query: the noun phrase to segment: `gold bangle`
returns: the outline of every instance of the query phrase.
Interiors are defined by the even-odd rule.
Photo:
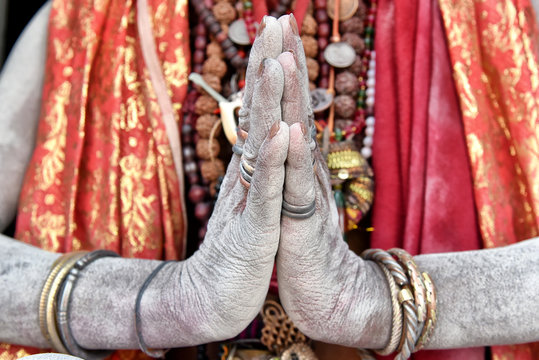
[[[57,258],[52,265],[51,268],[42,288],[40,297],[38,313],[39,317],[39,324],[42,334],[46,340],[50,343],[50,338],[48,334],[46,323],[45,315],[47,298],[53,281],[56,276],[61,268],[65,263],[67,261],[75,255],[74,253],[66,253]]]
[[[39,311],[40,325],[41,330],[44,336],[55,350],[59,352],[68,353],[63,344],[59,336],[56,323],[56,298],[60,287],[71,268],[86,252],[75,252],[73,253],[65,254],[55,262],[46,281],[41,294]]]
[[[434,283],[428,273],[424,272],[423,271],[422,276],[423,282],[425,286],[426,291],[427,307],[427,319],[415,348],[414,352],[422,349],[428,341],[434,329],[436,322],[436,301],[437,303],[436,291]]]

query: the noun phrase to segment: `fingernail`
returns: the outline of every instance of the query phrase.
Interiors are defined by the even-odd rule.
[[[256,34],[257,37],[259,37],[262,33],[266,26],[266,16],[264,16],[261,22],[258,27]]]
[[[301,130],[304,136],[307,134],[307,129],[304,123],[302,121],[300,124]]]
[[[297,68],[299,69],[300,66],[299,63],[298,59],[295,52],[293,52],[295,51],[291,49],[289,50],[288,50],[292,55],[295,62]]]
[[[280,128],[280,121],[276,121],[272,126],[270,129],[269,133],[269,137],[270,139],[274,137],[276,135]]]
[[[260,65],[258,69],[257,76],[260,77],[261,77],[264,71],[265,67],[265,63],[266,59],[263,59],[260,64]]]
[[[289,21],[291,28],[291,29],[294,34],[294,35],[298,36],[299,34],[298,26],[295,18],[293,14],[290,14],[289,17]]]

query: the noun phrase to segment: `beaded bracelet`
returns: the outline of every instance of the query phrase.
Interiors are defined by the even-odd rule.
[[[42,289],[40,299],[38,312],[40,329],[43,335],[51,345],[54,350],[63,353],[68,353],[61,340],[58,331],[56,323],[56,314],[55,309],[58,291],[73,264],[87,252],[74,252],[65,254],[59,257],[53,264]]]
[[[69,354],[85,359],[92,360],[98,360],[103,359],[110,355],[113,351],[97,350],[87,350],[79,346],[73,337],[69,323],[69,307],[71,298],[71,294],[81,271],[88,265],[98,259],[104,257],[115,257],[120,256],[114,252],[106,250],[98,250],[89,253],[78,259],[69,270],[69,273],[65,279],[59,294],[56,314],[58,331],[64,346]]]

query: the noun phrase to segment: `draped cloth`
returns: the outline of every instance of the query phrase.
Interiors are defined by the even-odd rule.
[[[539,38],[534,11],[529,0],[468,1],[440,0],[456,87],[458,92],[472,172],[475,199],[483,243],[488,248],[507,245],[537,236],[539,231]],[[513,359],[518,360],[539,359],[539,343],[534,344],[492,347],[493,359]]]
[[[402,247],[414,254],[422,253],[465,250],[506,245],[538,235],[539,193],[538,61],[537,52],[538,39],[533,11],[528,1],[468,1],[440,0],[441,16],[437,1],[406,1],[380,0],[376,30],[377,74],[376,129],[373,148],[373,165],[376,181],[371,247]],[[517,345],[492,348],[493,359],[531,359],[539,357],[538,345]],[[484,359],[483,348],[442,351],[425,351],[415,354],[413,358],[452,359]]]
[[[472,178],[457,95],[451,76],[451,66],[438,5],[435,1],[404,1],[380,0],[377,15],[375,47],[377,64],[375,114],[376,122],[373,149],[373,168],[376,182],[373,210],[373,230],[370,247],[387,249],[400,246],[413,254],[439,252],[472,250],[480,247],[480,237],[474,203]],[[438,351],[422,351],[414,355],[414,359],[456,359],[483,360],[484,348],[473,348]]]
[[[183,181],[175,167],[175,156],[167,132],[151,67],[146,62],[148,58],[141,45],[141,35],[137,21],[137,2],[133,0],[54,0],[50,16],[48,48],[41,114],[35,150],[27,171],[20,198],[15,238],[50,251],[59,252],[101,249],[114,250],[123,256],[152,259],[182,259],[185,255],[185,227],[183,197]],[[186,1],[148,0],[148,13],[155,45],[154,54],[173,109],[173,121],[179,124],[182,104],[186,95],[189,64],[189,27]],[[0,345],[0,360],[14,359],[40,350],[23,348],[13,345]],[[114,353],[113,358],[132,359],[146,357],[138,351],[122,351]]]

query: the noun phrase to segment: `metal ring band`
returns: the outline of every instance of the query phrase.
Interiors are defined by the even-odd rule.
[[[315,207],[315,201],[313,200],[310,204],[301,206],[295,205],[290,204],[290,203],[283,199],[282,204],[282,208],[287,211],[292,213],[301,214],[308,213],[312,211]]]
[[[247,189],[249,189],[251,184],[244,179],[243,176],[240,175],[239,179],[241,184]]]
[[[290,212],[283,208],[281,211],[282,215],[286,216],[290,218],[297,219],[306,219],[311,217],[315,212],[316,208],[314,206],[309,212],[305,213],[300,213]]]
[[[251,176],[254,174],[255,168],[250,165],[246,162],[245,158],[243,158],[241,162],[241,163],[243,166],[245,171]]]
[[[317,132],[316,126],[314,124],[314,118],[313,120],[310,128],[311,136],[311,137],[313,140],[316,140]],[[315,141],[315,147],[317,142]]]
[[[76,252],[66,261],[62,265],[51,283],[49,292],[46,296],[45,315],[45,322],[47,331],[52,347],[58,352],[67,354],[68,352],[61,340],[57,326],[56,313],[56,307],[58,292],[66,277],[72,267],[86,252]]]
[[[146,279],[140,289],[137,295],[135,306],[135,326],[137,338],[137,341],[141,350],[147,355],[154,358],[163,358],[168,350],[154,349],[149,349],[143,339],[141,324],[140,306],[141,304],[142,296],[144,292],[150,284],[153,279],[164,266],[173,261],[169,260],[170,261],[165,261],[158,265],[150,274]]]
[[[79,346],[73,337],[69,322],[69,308],[71,301],[71,294],[75,286],[81,271],[88,265],[99,258],[106,257],[116,257],[120,255],[112,251],[104,250],[96,250],[85,255],[76,262],[69,272],[59,293],[57,309],[57,322],[59,334],[65,347],[70,354],[84,359],[93,360],[100,360],[109,356],[114,351],[108,350],[87,350]]]
[[[241,156],[243,153],[243,148],[239,146],[236,144],[232,146],[232,149],[233,153],[239,156]]]
[[[250,184],[252,180],[252,175],[250,175],[244,167],[243,165],[243,161],[241,161],[240,166],[240,174],[241,176],[246,182]]]

